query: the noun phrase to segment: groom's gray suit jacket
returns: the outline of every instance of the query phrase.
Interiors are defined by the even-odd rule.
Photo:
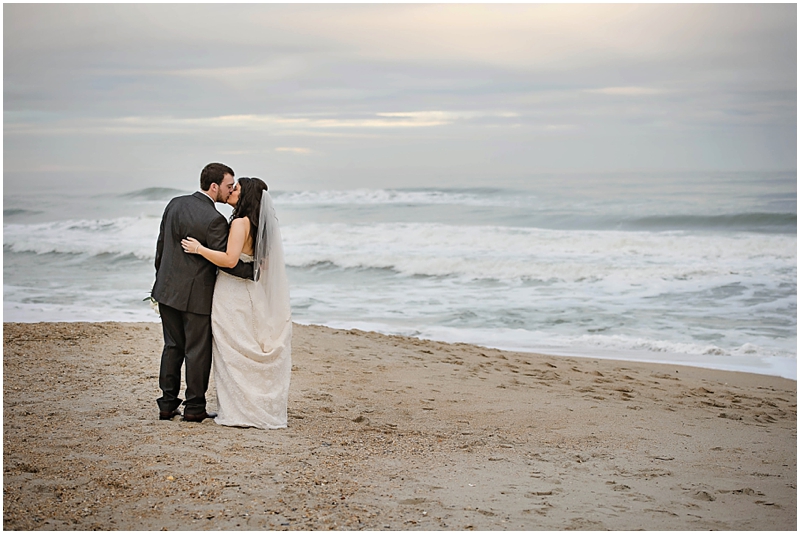
[[[210,316],[214,286],[216,279],[217,267],[199,255],[186,253],[181,246],[181,239],[190,236],[198,240],[202,245],[214,250],[226,251],[229,227],[225,218],[215,207],[210,197],[199,191],[193,194],[174,198],[168,204],[162,218],[155,257],[156,279],[152,292],[153,299],[177,310]],[[241,278],[253,279],[253,264],[240,261],[234,268],[222,270]]]

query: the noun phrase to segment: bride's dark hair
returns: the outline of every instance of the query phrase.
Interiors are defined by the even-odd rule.
[[[259,219],[260,207],[262,196],[262,191],[268,190],[267,184],[259,178],[251,177],[242,177],[237,180],[240,187],[239,198],[237,204],[234,208],[229,221],[246,216],[249,218],[251,230],[250,234],[254,244],[256,242]]]

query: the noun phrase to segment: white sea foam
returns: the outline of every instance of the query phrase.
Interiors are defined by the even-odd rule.
[[[433,223],[388,223],[356,225],[337,223],[288,225],[282,229],[288,266],[305,267],[326,263],[345,269],[389,269],[405,276],[452,276],[468,279],[525,280],[597,283],[604,282],[629,286],[647,284],[650,291],[657,295],[662,284],[679,279],[689,289],[693,280],[711,277],[732,282],[742,278],[768,278],[774,281],[793,277],[796,266],[796,235],[760,234],[690,235],[683,232],[639,232],[541,229],[492,226],[462,226]],[[105,254],[132,255],[145,260],[154,258],[159,222],[158,217],[124,217],[118,219],[60,221],[27,225],[11,224],[4,226],[4,246],[15,252],[83,254],[94,256]]]
[[[640,232],[569,230],[550,230],[530,228],[457,226],[429,223],[384,223],[375,225],[315,224],[291,226],[284,229],[287,263],[297,267],[328,263],[344,268],[368,268],[391,269],[403,275],[456,276],[472,279],[592,281],[609,280],[631,285],[710,276],[759,276],[766,269],[771,272],[786,270],[788,276],[796,261],[796,235],[731,234],[727,235],[687,235],[681,232]]]
[[[43,284],[38,287],[28,287],[4,284],[4,295],[3,312],[5,321],[22,322],[55,321],[64,322],[87,321],[155,322],[161,319],[143,299],[147,294],[151,283],[148,279],[138,288],[133,284],[128,288],[107,288],[101,289],[82,283],[75,287],[59,287],[52,284]]]
[[[100,307],[95,303],[71,304],[37,303],[30,303],[10,302],[4,299],[3,312],[5,321],[18,322],[39,322],[43,321],[72,322],[103,322],[107,321],[124,322],[160,322],[160,317],[150,309],[113,306],[115,307]]]
[[[719,201],[711,194],[680,206],[656,196],[632,206],[616,198],[537,190],[536,194],[521,194],[508,190],[384,190],[275,192],[292,288],[293,317],[298,321],[403,334],[517,350],[677,363],[787,375],[796,354],[796,289],[797,241],[790,212],[762,218],[763,202]],[[47,203],[38,198],[12,202],[4,231],[4,318],[9,321],[159,320],[142,300],[152,287],[155,245],[163,205],[176,191],[147,189],[118,197],[118,203],[89,198]],[[33,217],[49,217],[57,222],[39,222]],[[667,215],[658,215],[661,205],[668,205]],[[44,210],[40,215],[18,210]],[[687,208],[694,218],[680,215]]]
[[[451,205],[474,206],[519,207],[528,205],[535,201],[535,196],[528,194],[509,196],[500,196],[488,194],[481,192],[462,192],[439,190],[400,190],[378,189],[354,189],[350,190],[339,190],[279,192],[275,194],[275,201],[277,206],[307,205]]]
[[[8,224],[3,227],[4,247],[9,247],[12,252],[32,252],[38,254],[58,253],[69,254],[83,254],[94,256],[105,254],[120,255],[130,254],[143,259],[153,258],[155,254],[155,242],[158,235],[160,220],[155,217],[123,217],[123,218],[100,220],[71,220],[32,224]]]

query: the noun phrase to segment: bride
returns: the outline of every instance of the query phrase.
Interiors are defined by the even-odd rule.
[[[181,241],[185,252],[200,255],[220,267],[234,266],[240,258],[246,262],[254,262],[254,281],[234,277],[222,271],[218,272],[213,296],[211,316],[213,341],[212,354],[218,404],[216,424],[267,429],[285,428],[287,424],[287,406],[291,367],[291,313],[280,231],[266,183],[257,178],[241,177],[226,202],[234,207],[231,217],[227,250],[223,252],[209,249],[190,236]]]

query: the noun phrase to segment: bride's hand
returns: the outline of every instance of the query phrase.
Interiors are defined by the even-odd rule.
[[[191,237],[186,237],[188,238],[182,239],[181,244],[183,248],[186,253],[197,254],[201,245],[197,240]]]

